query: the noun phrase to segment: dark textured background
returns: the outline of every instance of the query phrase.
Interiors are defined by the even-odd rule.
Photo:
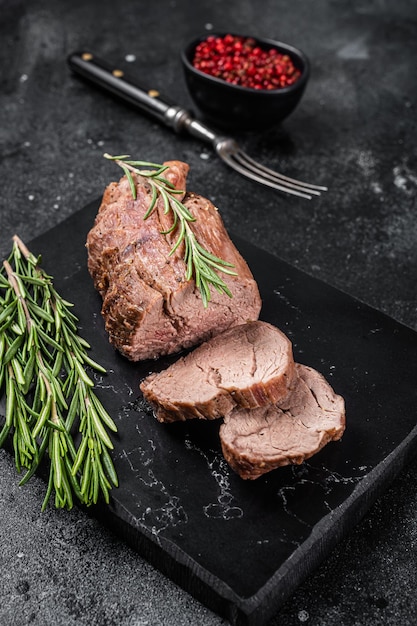
[[[182,159],[191,163],[189,187],[215,201],[228,228],[302,269],[350,293],[417,330],[415,278],[417,254],[416,197],[417,186],[416,111],[417,6],[407,0],[350,1],[228,0],[92,1],[0,0],[0,152],[2,192],[0,202],[0,252],[7,255],[15,231],[27,242],[99,196],[105,185],[119,174],[101,154],[127,152],[145,160]],[[20,489],[10,456],[0,451],[0,624],[161,626],[195,624],[214,626],[225,623],[171,583],[90,517],[79,511],[39,513],[45,487],[39,479]],[[251,33],[282,40],[302,48],[310,58],[313,74],[299,109],[281,126],[264,133],[240,133],[237,137],[250,153],[273,167],[300,178],[330,185],[324,197],[310,201],[285,196],[242,179],[220,163],[207,147],[188,137],[179,137],[73,78],[65,65],[68,53],[86,47],[137,75],[140,80],[190,107],[179,59],[179,50],[191,37],[213,30]],[[284,606],[272,623],[292,625],[416,624],[417,466],[415,461],[402,473],[364,519]]]

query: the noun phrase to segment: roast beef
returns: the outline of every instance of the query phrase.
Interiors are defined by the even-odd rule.
[[[142,382],[141,389],[146,399],[153,405],[157,419],[162,422],[169,422],[194,418],[213,419],[226,416],[236,407],[250,409],[275,403],[287,396],[295,380],[295,370],[291,342],[279,329],[268,323],[259,320],[232,327],[202,344],[161,372],[152,374]]]
[[[194,280],[186,280],[186,267],[183,260],[184,248],[183,243],[171,257],[170,252],[178,233],[165,235],[161,232],[168,230],[172,223],[172,214],[165,214],[162,199],[158,200],[157,206],[148,219],[143,219],[151,201],[151,186],[145,177],[133,175],[137,191],[137,198],[133,199],[129,183],[126,177],[107,187],[93,227],[87,237],[88,267],[96,288],[103,298],[102,313],[110,341],[123,355],[134,361],[157,357],[191,347],[235,325],[258,319],[261,303],[258,287],[248,267],[229,237],[218,211],[209,200],[193,193],[183,192],[182,201],[196,219],[191,225],[200,243],[213,254],[233,264],[238,276],[221,275],[233,295],[221,294],[213,288],[210,304],[205,308]],[[178,161],[165,162],[170,168],[163,174],[176,188],[185,190],[188,165]]]
[[[298,379],[291,394],[277,403],[250,410],[246,409],[236,408],[225,416],[224,421],[220,428],[220,437],[224,457],[232,468],[244,479],[254,479],[278,467],[290,464],[299,464],[316,453],[329,441],[340,439],[345,429],[345,408],[343,398],[336,394],[321,374],[307,366],[296,364]]]

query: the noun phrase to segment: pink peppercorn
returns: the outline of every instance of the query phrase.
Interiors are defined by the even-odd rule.
[[[271,90],[287,87],[295,83],[301,75],[300,71],[296,68],[288,54],[283,54],[274,48],[261,48],[253,38],[237,36],[229,34],[222,37],[210,36],[197,45],[193,60],[193,66],[200,71],[233,84],[258,90]]]

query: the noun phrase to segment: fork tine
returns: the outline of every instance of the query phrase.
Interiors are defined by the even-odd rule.
[[[300,181],[277,172],[259,163],[253,159],[246,153],[241,150],[234,155],[244,164],[245,163],[256,171],[260,171],[272,179],[287,183],[301,188],[305,191],[319,196],[321,191],[326,191],[329,189],[325,186],[321,186]]]
[[[239,159],[237,155],[243,154],[235,152],[233,154],[223,153],[222,156],[223,160],[231,167],[240,173],[244,176],[262,184],[284,192],[293,195],[307,199],[312,199],[313,195],[312,194],[320,195],[320,191],[308,189],[306,190],[298,185],[281,180],[275,176],[270,175],[266,178],[266,173],[262,174],[258,171],[258,167],[248,166],[243,159]]]

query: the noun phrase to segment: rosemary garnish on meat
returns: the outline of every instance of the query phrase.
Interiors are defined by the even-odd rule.
[[[158,199],[162,198],[165,215],[172,211],[173,221],[171,228],[161,233],[165,235],[177,232],[177,238],[170,252],[171,256],[184,242],[184,261],[186,265],[186,280],[194,279],[205,307],[211,299],[210,284],[220,293],[233,297],[227,285],[219,276],[218,272],[231,275],[236,275],[232,264],[214,255],[201,245],[190,225],[197,220],[189,210],[176,196],[184,194],[184,192],[175,188],[173,184],[162,176],[169,166],[141,161],[129,160],[129,155],[112,156],[106,153],[105,158],[115,161],[123,170],[129,182],[133,198],[137,196],[136,184],[133,178],[132,173],[146,178],[151,186],[152,192],[150,204],[144,216],[145,220],[150,216],[157,204]]]
[[[74,497],[87,506],[97,503],[100,493],[108,503],[110,489],[118,484],[117,475],[108,450],[114,447],[107,430],[116,431],[116,426],[93,391],[94,383],[86,371],[87,367],[102,373],[106,371],[88,356],[89,344],[78,334],[77,325],[78,319],[70,309],[73,305],[61,297],[54,288],[52,278],[40,267],[40,257],[36,258],[16,235],[11,253],[0,269],[0,399],[5,398],[5,419],[0,431],[0,448],[11,437],[17,471],[26,471],[20,483],[26,483],[44,460],[49,459],[49,480],[42,508],[43,511],[54,491],[56,508],[72,508]],[[73,437],[73,430],[78,431],[77,437]]]

